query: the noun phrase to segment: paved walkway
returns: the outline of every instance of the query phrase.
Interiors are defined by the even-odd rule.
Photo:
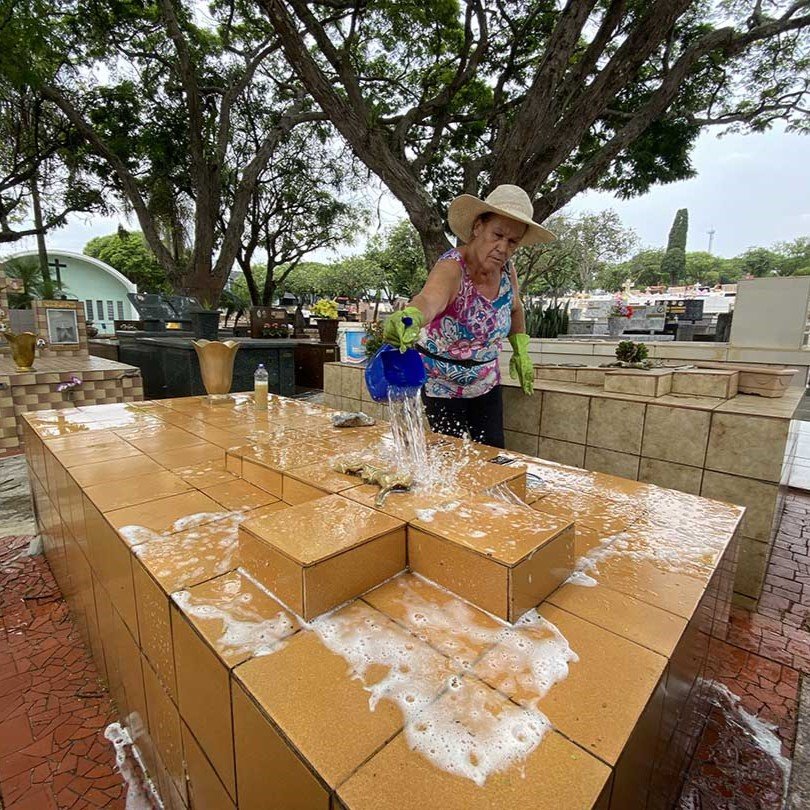
[[[114,709],[42,556],[27,556],[30,533],[0,537],[0,808],[7,810],[53,810],[57,808],[125,808],[125,790],[115,765],[112,747],[102,733],[114,716]],[[710,654],[720,663],[715,705],[687,776],[679,810],[745,810],[781,808],[786,777],[778,758],[793,755],[800,677],[810,670],[810,495],[793,490],[786,500],[782,521],[765,581],[765,592],[756,613],[734,608],[728,638],[714,640]],[[16,459],[0,461],[0,491],[19,493],[19,477],[25,467]],[[18,515],[17,528],[30,528],[30,516]]]

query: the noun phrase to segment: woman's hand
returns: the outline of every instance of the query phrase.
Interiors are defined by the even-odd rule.
[[[416,343],[424,323],[424,317],[418,307],[410,306],[401,311],[392,313],[385,322],[383,333],[383,339],[388,343],[399,348],[400,352],[404,352]]]
[[[510,378],[519,380],[524,394],[529,396],[533,395],[534,385],[534,366],[528,354],[529,336],[523,332],[509,335],[509,341],[513,349],[513,353],[510,363]]]

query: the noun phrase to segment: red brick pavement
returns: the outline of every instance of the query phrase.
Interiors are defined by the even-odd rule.
[[[125,808],[123,780],[116,769],[112,746],[103,736],[104,729],[113,718],[113,708],[89,654],[75,628],[44,558],[25,555],[31,537],[0,538],[0,793],[5,810],[54,810],[58,808]]]
[[[56,808],[124,808],[124,786],[115,766],[112,747],[102,734],[115,713],[86,648],[74,627],[44,558],[24,555],[30,537],[0,538],[0,794],[7,810],[52,810]],[[739,697],[742,709],[775,726],[785,756],[789,757],[794,743],[800,673],[810,673],[810,632],[807,628],[810,602],[810,495],[790,494],[766,576],[763,596],[755,613],[734,607],[727,639],[714,639],[711,654],[717,665],[717,680]],[[782,774],[776,763],[755,744],[734,707],[721,699],[713,710],[687,776],[680,804],[681,810],[756,810],[781,808]]]
[[[782,755],[790,758],[795,743],[800,677],[810,673],[810,497],[807,492],[791,491],[787,496],[757,609],[753,612],[737,607],[732,608],[731,623],[725,640],[713,639],[710,654],[717,663],[718,680],[740,699],[740,706],[763,721],[775,725],[775,732],[782,744]],[[717,810],[781,810],[784,790],[783,775],[775,761],[755,745],[733,708],[722,701],[712,712],[687,777],[680,805],[683,810],[698,808]]]

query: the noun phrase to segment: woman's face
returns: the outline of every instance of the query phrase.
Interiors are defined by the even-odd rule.
[[[472,238],[467,247],[473,252],[478,264],[485,270],[500,270],[511,257],[517,248],[527,229],[527,225],[500,215],[493,215],[483,222],[480,218],[473,224]]]

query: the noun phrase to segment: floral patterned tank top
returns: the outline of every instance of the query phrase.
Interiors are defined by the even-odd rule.
[[[424,391],[427,396],[446,398],[470,398],[486,394],[501,382],[498,359],[502,340],[510,333],[513,293],[508,264],[502,270],[497,294],[495,300],[490,300],[480,293],[473,283],[461,253],[455,248],[442,255],[441,260],[456,260],[461,267],[462,275],[459,291],[448,307],[425,327],[420,343],[429,353],[448,358],[447,362],[423,354],[423,361],[427,374]],[[463,366],[453,362],[451,358],[475,361],[479,365]]]

